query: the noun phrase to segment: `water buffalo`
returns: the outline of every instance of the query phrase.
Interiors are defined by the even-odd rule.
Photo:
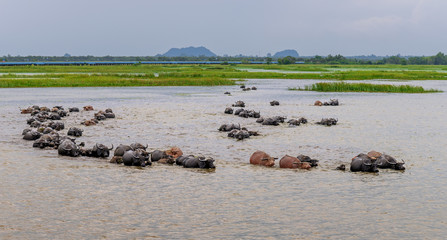
[[[231,106],[235,107],[245,107],[245,103],[244,102],[239,100],[240,101],[234,102],[236,103]]]
[[[379,168],[388,168],[398,170],[405,170],[405,165],[404,167],[405,162],[402,160],[404,162],[397,162],[396,159],[388,155],[384,154],[383,154],[379,157],[378,157],[376,161]]]
[[[176,165],[183,165],[183,163],[186,159],[190,158],[194,158],[194,156],[192,155],[187,155],[189,156],[181,155],[183,156],[179,156],[178,159],[177,157],[175,161]]]
[[[231,95],[231,93],[227,91],[228,92],[226,92],[223,94]]]
[[[75,127],[70,127],[68,131],[67,135],[72,136],[78,137],[82,136],[83,130],[79,128]]]
[[[233,114],[233,109],[229,107],[227,107],[224,111],[225,114]]]
[[[35,140],[41,137],[43,135],[39,132],[34,130],[30,130],[32,131],[28,131],[24,134],[23,139],[26,140]]]
[[[353,158],[351,163],[350,170],[353,172],[361,171],[362,172],[376,172],[380,171],[377,168],[377,163],[365,154],[362,153],[357,156]]]
[[[227,131],[232,131],[234,129],[239,129],[237,130],[241,129],[240,124],[224,124],[220,126],[218,130],[220,131],[229,132]]]
[[[320,101],[318,100],[316,101],[315,101],[314,105],[317,106],[321,106],[324,104]]]
[[[94,114],[95,119],[97,119],[99,121],[105,120],[106,118],[105,114],[104,116],[105,113],[101,111]]]
[[[246,130],[241,130],[233,129],[233,130],[229,132],[227,136],[233,138],[235,138],[239,140],[244,140],[242,139],[248,138],[250,137],[250,133]]]
[[[112,112],[105,112],[103,115],[107,118],[115,118],[115,114]]]
[[[127,145],[120,144],[119,146],[115,148],[114,155],[115,156],[123,156],[125,152],[130,151],[128,150],[133,150],[133,148],[131,146]]]
[[[53,129],[57,131],[63,130],[65,127],[64,123],[62,122],[50,122],[48,126]]]
[[[146,150],[148,146],[148,143],[145,147],[143,144],[139,143],[134,143],[130,144],[130,146],[132,149],[133,150],[141,149]]]
[[[69,112],[79,112],[79,108],[75,107],[71,107],[73,108],[69,108]]]
[[[33,147],[37,148],[54,147],[55,145],[55,141],[56,141],[58,136],[48,134],[44,134],[38,139],[34,141],[33,146]]]
[[[153,162],[161,160],[159,159],[167,158],[168,156],[165,151],[155,150],[151,153],[151,161]]]
[[[177,147],[173,147],[165,151],[166,155],[171,156],[174,160],[183,155],[183,153],[181,149]]]
[[[92,111],[95,109],[90,105],[86,106],[83,107],[84,111]]]
[[[338,121],[338,119],[332,118],[322,118],[321,121],[317,122],[316,123],[316,124],[329,126],[336,125]]]
[[[67,156],[75,157],[79,156],[81,152],[79,147],[75,144],[75,142],[69,139],[64,139],[58,147],[58,152],[60,155]]]
[[[113,149],[113,143],[110,149],[106,146],[105,145],[96,143],[91,150],[92,155],[91,155],[92,157],[105,158],[109,157],[111,149],[112,151]]]
[[[251,155],[250,160],[250,164],[259,165],[270,167],[273,167],[275,164],[275,158],[272,157],[266,153],[258,150]]]
[[[246,110],[242,109],[238,114],[235,114],[241,117],[247,118],[249,117],[256,118],[260,118],[260,112],[257,112],[253,110]]]
[[[98,123],[96,121],[92,119],[93,120],[85,120],[82,122],[81,123],[82,125],[89,126],[95,125]]]
[[[342,164],[338,166],[337,165],[336,170],[338,170],[345,171],[346,169],[346,168],[345,164]]]
[[[209,169],[213,169],[215,168],[214,163],[215,160],[212,158],[206,158],[202,156],[198,157],[189,157],[183,161],[183,167],[188,168],[194,168]]]
[[[132,150],[125,152],[122,158],[124,165],[129,166],[136,166],[145,167],[150,155],[149,153],[147,158],[143,153],[145,151],[141,149],[139,149],[135,151]]]
[[[307,162],[301,162],[298,158],[287,155],[285,155],[280,159],[279,164],[280,168],[295,168],[306,169],[310,169],[311,167],[311,165]]]
[[[57,111],[57,114],[61,117],[66,117],[68,115],[67,111],[62,110],[58,110],[60,111]]]
[[[311,167],[315,167],[319,165],[318,164],[319,160],[310,158],[309,156],[303,155],[301,154],[296,157],[302,162],[306,162],[309,163]]]
[[[328,106],[338,106],[339,104],[338,99],[330,99],[330,102],[324,102],[323,105]]]
[[[20,109],[22,115],[23,114],[31,114],[32,113],[34,109],[31,107],[29,107],[25,109]]]
[[[241,90],[246,91],[250,91],[252,89],[250,88],[244,88]]]
[[[234,115],[238,115],[243,111],[245,110],[242,108],[241,109],[237,109],[234,111]]]
[[[257,90],[257,87],[254,86],[250,89],[254,90]]]
[[[276,106],[280,105],[279,102],[280,101],[274,100],[270,102],[271,107],[272,106]]]
[[[271,125],[278,126],[280,122],[281,123],[285,123],[284,122],[286,118],[287,117],[275,116],[276,117],[262,118],[262,119],[260,118],[258,122],[263,124],[261,125]]]
[[[242,85],[239,87],[243,89],[247,87],[245,85]]]

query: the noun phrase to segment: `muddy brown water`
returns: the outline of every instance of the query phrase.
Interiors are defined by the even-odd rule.
[[[0,239],[233,239],[443,239],[447,234],[447,112],[446,93],[423,94],[347,93],[324,93],[288,91],[286,87],[294,87],[316,82],[311,80],[249,80],[246,85],[259,87],[257,91],[242,92],[237,86],[225,87],[169,87],[0,89]],[[84,135],[77,140],[90,146],[97,142],[108,145],[129,144],[133,142],[147,143],[150,149],[166,149],[172,146],[179,146],[185,154],[202,154],[216,158],[215,171],[209,171],[154,164],[150,167],[141,168],[110,164],[106,160],[82,157],[74,158],[59,156],[55,150],[31,148],[32,143],[21,139],[28,115],[21,115],[18,108],[33,105],[80,107],[91,104],[97,109],[112,108],[118,117],[90,127],[83,127]],[[407,171],[380,170],[378,174],[342,172],[333,169],[341,163],[349,164],[351,157],[370,150],[385,152],[406,162]],[[259,149],[279,158],[286,154],[293,155],[304,154],[320,160],[320,166],[309,171],[258,167],[247,164],[250,154]],[[223,109],[238,100],[246,101],[247,109],[259,110],[263,116],[283,115],[289,118],[307,117],[309,124],[291,128],[285,124],[277,127],[257,124],[253,118],[246,119],[224,114]],[[239,123],[251,130],[259,131],[261,135],[242,141],[231,139],[216,130],[222,123]],[[69,126],[79,126],[80,121],[92,116],[94,112],[79,112],[67,116],[65,134]],[[447,91],[447,81],[418,81],[411,84]],[[338,97],[341,107],[312,107],[314,100],[327,100]],[[313,124],[325,116],[339,118],[339,124],[330,128]],[[273,107],[268,104],[272,100],[279,100],[280,106]],[[223,95],[226,90],[232,92],[232,96]]]

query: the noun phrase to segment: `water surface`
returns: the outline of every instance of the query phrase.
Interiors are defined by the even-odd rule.
[[[443,239],[447,232],[446,140],[447,128],[446,93],[421,94],[349,93],[327,93],[288,91],[287,87],[295,87],[317,82],[312,80],[249,80],[246,85],[259,87],[257,91],[242,92],[238,87],[158,87],[90,88],[0,89],[0,182],[0,239],[148,239],[155,238],[178,239],[372,239]],[[32,143],[20,139],[28,115],[20,115],[19,108],[35,104],[45,106],[62,105],[66,107],[92,105],[97,109],[112,108],[118,117],[90,127],[79,125],[81,120],[91,118],[94,112],[73,113],[65,121],[67,130],[69,126],[80,126],[86,130],[78,142],[84,141],[89,147],[97,142],[116,145],[137,142],[147,143],[150,149],[166,149],[172,146],[179,146],[185,154],[202,154],[216,158],[216,171],[193,170],[158,164],[143,169],[111,164],[106,160],[80,157],[76,158],[58,156],[57,151],[49,149],[32,149]],[[379,174],[356,173],[335,171],[335,167],[342,163],[348,164],[353,156],[372,150],[380,151],[405,160],[408,169],[404,172],[381,170]],[[279,158],[286,154],[293,155],[304,154],[320,160],[320,166],[309,171],[257,167],[248,164],[249,155],[259,149]],[[297,127],[277,126],[262,126],[250,118],[246,119],[223,113],[224,109],[238,100],[246,101],[247,109],[259,110],[263,116],[281,115],[290,118],[306,117],[311,123]],[[222,123],[238,123],[262,135],[242,141],[234,141],[216,130]],[[412,81],[411,84],[447,91],[447,81]],[[314,100],[327,101],[337,97],[342,105],[337,107],[313,107]],[[339,124],[331,128],[313,124],[324,117],[338,118]],[[268,104],[277,99],[281,105],[273,108]],[[226,90],[232,92],[232,96],[223,95]]]

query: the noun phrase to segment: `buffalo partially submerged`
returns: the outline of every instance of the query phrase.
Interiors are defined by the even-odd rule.
[[[397,160],[389,155],[383,154],[379,157],[378,157],[376,161],[379,168],[386,168],[398,170],[405,170],[405,166],[404,165],[405,163],[402,159],[402,162],[397,162]]]
[[[40,132],[33,130],[29,131],[26,131],[23,137],[24,140],[34,140],[38,139],[43,135]]]
[[[245,107],[245,103],[244,102],[239,100],[240,101],[234,102],[236,103],[231,106],[235,107]]]
[[[311,167],[311,165],[307,162],[301,162],[298,158],[287,155],[285,155],[280,159],[279,164],[280,168],[295,168],[306,169],[310,169]]]
[[[366,172],[379,172],[379,170],[377,168],[377,162],[372,159],[365,154],[362,153],[357,156],[353,158],[351,163],[350,170],[353,172],[359,172],[357,171]]]
[[[279,101],[275,100],[274,100],[270,102],[270,105],[273,106],[279,106],[280,105]]]
[[[277,126],[281,123],[285,123],[284,122],[286,118],[287,117],[275,116],[276,117],[262,118],[262,117],[257,120],[256,122],[261,123],[263,125],[272,125]]]
[[[214,161],[216,161],[212,158],[206,158],[203,156],[198,157],[190,156],[185,159],[182,162],[183,167],[188,168],[194,168],[209,169],[213,169],[215,168]]]
[[[73,108],[69,108],[69,112],[79,112],[79,108],[75,107],[71,107]]]
[[[259,165],[270,167],[273,167],[275,164],[275,158],[272,157],[268,154],[262,151],[260,151],[258,150],[251,155],[250,160],[250,164]]]
[[[332,118],[322,118],[321,121],[317,122],[316,123],[316,124],[329,126],[336,125],[338,121],[338,119]]]
[[[330,101],[328,102],[324,102],[324,103],[318,100],[314,103],[314,105],[319,106],[338,106],[339,104],[339,103],[338,99],[330,99]]]
[[[69,139],[64,139],[58,147],[58,152],[60,155],[67,156],[76,157],[80,155],[81,153],[80,147],[76,145],[75,142]]]
[[[128,145],[126,145],[120,144],[119,146],[115,148],[114,155],[115,156],[123,156],[125,152],[126,152],[133,149],[132,148],[132,147]]]
[[[83,107],[84,111],[93,111],[94,110],[93,106],[89,105],[87,106],[85,106]]]
[[[83,130],[79,128],[75,127],[70,127],[67,133],[67,135],[72,136],[78,137],[82,136]]]
[[[242,110],[237,113],[239,114],[234,114],[239,116],[241,117],[248,118],[250,117],[253,118],[260,118],[260,112],[257,112],[253,110],[248,110],[240,109]]]
[[[142,149],[138,149],[135,151],[131,150],[124,153],[122,160],[125,166],[137,166],[144,167],[147,165],[151,165],[150,156],[151,155]]]
[[[306,124],[308,122],[306,118],[302,117],[298,119],[291,119],[286,123],[289,123],[289,126],[299,126],[301,124]]]
[[[319,160],[310,158],[309,156],[303,155],[301,154],[296,157],[302,162],[306,162],[309,163],[311,167],[315,167],[319,165],[318,164]]]
[[[228,132],[233,130],[234,129],[240,130],[241,129],[240,124],[225,124],[221,125],[218,129],[220,131]]]
[[[133,143],[131,144],[130,145],[130,146],[132,149],[133,150],[141,149],[146,150],[148,146],[148,145],[147,143],[145,147],[143,144],[139,143]]]
[[[81,151],[81,155],[90,157],[105,158],[109,157],[110,155],[110,151],[113,150],[113,143],[110,149],[106,146],[105,145],[96,143],[91,149],[82,149]]]
[[[229,132],[227,136],[233,138],[235,138],[239,140],[244,140],[242,139],[248,138],[250,137],[250,133],[246,130],[241,130],[233,129],[233,130]]]
[[[241,129],[240,124],[236,124],[232,123],[233,124],[225,124],[221,125],[218,129],[220,131],[228,132],[233,130],[234,129],[239,129],[237,130]]]

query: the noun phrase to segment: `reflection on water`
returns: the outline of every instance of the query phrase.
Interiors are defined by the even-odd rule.
[[[237,87],[177,87],[25,89],[0,89],[0,122],[1,126],[0,153],[0,239],[7,239],[128,239],[163,238],[220,239],[224,238],[277,239],[361,239],[365,238],[398,239],[444,238],[446,232],[447,203],[445,135],[447,136],[445,94],[322,93],[287,91],[287,87],[301,86],[315,82],[298,80],[251,80],[245,85],[258,87],[258,91],[243,92]],[[97,109],[112,108],[118,117],[84,129],[84,134],[78,141],[85,141],[88,146],[98,142],[108,145],[137,142],[148,143],[150,149],[166,149],[172,146],[179,146],[185,154],[201,153],[215,158],[217,169],[213,171],[204,171],[157,164],[143,169],[110,164],[101,159],[61,157],[55,150],[32,149],[30,142],[22,141],[21,134],[27,116],[19,114],[19,108],[34,104],[52,106],[57,105],[81,107],[90,104]],[[339,163],[349,163],[353,155],[375,149],[407,161],[407,170],[403,172],[384,170],[377,174],[341,172],[333,170]],[[320,160],[321,166],[310,171],[261,168],[247,164],[250,154],[259,148],[274,156],[305,154]],[[252,120],[224,114],[223,109],[238,100],[246,101],[247,109],[259,110],[263,116],[283,115],[289,118],[306,117],[311,124],[290,128],[286,126],[263,126]],[[239,123],[251,130],[259,131],[262,135],[243,141],[234,141],[216,130],[222,123]],[[65,134],[69,126],[78,126],[80,121],[92,116],[93,112],[79,112],[67,117]],[[447,83],[443,81],[419,81],[411,84],[447,91]],[[312,107],[314,100],[325,101],[338,97],[341,107]],[[339,125],[328,127],[312,124],[324,117],[339,118]],[[268,104],[272,100],[278,100],[281,106],[272,107]],[[232,96],[223,95],[226,90],[232,91]]]

